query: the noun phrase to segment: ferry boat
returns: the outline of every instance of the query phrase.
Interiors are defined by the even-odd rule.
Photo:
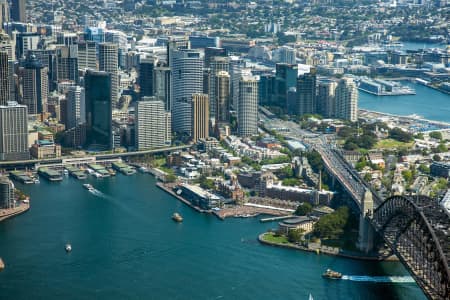
[[[72,250],[71,244],[66,244],[65,247],[66,252],[71,252]]]
[[[327,269],[325,273],[322,274],[322,277],[330,279],[340,279],[342,278],[342,274],[338,272],[334,271],[330,269]]]
[[[172,219],[177,222],[182,222],[183,220],[183,219],[180,214],[176,213],[175,212],[172,216]]]
[[[83,187],[90,191],[91,191],[95,190],[93,186],[90,184],[83,184]]]

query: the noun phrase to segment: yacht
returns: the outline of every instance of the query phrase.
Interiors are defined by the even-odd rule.
[[[69,171],[66,169],[64,169],[63,172],[64,175],[67,176],[69,175]]]
[[[172,219],[177,222],[182,222],[183,220],[182,216],[180,214],[176,213],[175,212],[172,216]]]

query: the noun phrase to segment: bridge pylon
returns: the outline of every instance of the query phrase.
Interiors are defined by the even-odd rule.
[[[361,211],[359,223],[358,249],[363,252],[368,253],[373,250],[374,246],[374,230],[369,220],[373,217],[374,204],[372,194],[369,189],[366,189],[363,198],[361,202]]]

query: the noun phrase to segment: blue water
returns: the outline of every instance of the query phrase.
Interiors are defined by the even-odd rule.
[[[69,178],[60,183],[49,183],[42,179],[39,185],[18,186],[31,195],[31,210],[23,215],[0,223],[0,255],[6,263],[6,269],[0,273],[0,299],[248,299],[307,299],[310,292],[316,299],[421,299],[426,299],[415,283],[380,283],[376,281],[328,280],[321,278],[321,273],[329,267],[346,275],[369,276],[408,276],[406,271],[400,263],[386,263],[364,262],[261,245],[256,240],[257,235],[271,227],[275,227],[277,223],[261,223],[256,219],[229,219],[221,222],[214,216],[199,214],[155,187],[155,181],[150,175],[138,174],[130,177],[119,175],[114,178],[88,180],[99,191],[91,193],[81,187],[82,182]],[[170,217],[177,210],[184,218],[184,222],[179,224],[172,221]],[[64,246],[68,241],[72,244],[72,252],[68,254],[64,251]]]
[[[442,43],[427,43],[407,42],[401,42],[403,45],[404,46],[400,49],[403,50],[415,50],[422,49],[439,48],[443,49],[447,47],[447,45]]]
[[[399,115],[406,115],[417,114],[427,119],[446,122],[450,122],[450,95],[438,91],[419,84],[408,82],[403,84],[413,87],[416,91],[416,95],[392,96],[377,96],[360,91],[359,92],[359,107],[365,109]]]

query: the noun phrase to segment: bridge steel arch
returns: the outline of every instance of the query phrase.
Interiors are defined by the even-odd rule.
[[[368,216],[377,231],[409,271],[429,299],[450,300],[450,272],[449,268],[450,248],[450,219],[436,200],[424,196],[416,197],[394,196],[387,199],[377,207],[372,216]]]

